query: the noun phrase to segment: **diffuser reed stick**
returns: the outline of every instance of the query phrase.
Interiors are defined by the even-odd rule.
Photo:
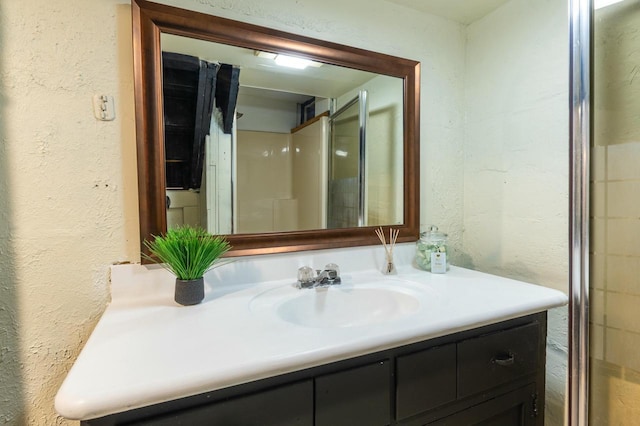
[[[385,250],[386,260],[386,264],[382,271],[384,275],[395,274],[395,268],[393,260],[393,250],[395,246],[399,233],[398,229],[395,230],[391,228],[389,230],[389,242],[387,243],[385,235],[382,227],[376,229],[375,232],[382,244]]]

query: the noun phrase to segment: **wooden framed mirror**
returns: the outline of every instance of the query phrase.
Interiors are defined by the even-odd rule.
[[[165,105],[163,83],[163,42],[163,37],[176,37],[252,51],[287,55],[310,60],[327,68],[331,67],[371,74],[385,78],[399,79],[401,111],[395,127],[399,128],[397,147],[401,167],[398,173],[397,185],[386,189],[387,194],[374,200],[381,206],[393,205],[399,213],[377,221],[361,217],[355,226],[343,225],[336,227],[325,222],[318,228],[281,230],[214,232],[226,235],[233,248],[228,255],[238,256],[378,244],[378,240],[374,230],[381,226],[387,230],[391,227],[400,231],[398,242],[415,241],[419,235],[419,98],[420,66],[418,62],[310,38],[142,0],[132,0],[133,20],[134,70],[139,201],[141,242],[167,230],[167,155],[165,147]],[[374,166],[363,163],[361,170],[366,170],[366,176],[373,177],[380,172]],[[379,144],[385,148],[392,146],[393,142],[378,134]],[[225,112],[227,119],[231,116],[233,121],[239,114],[234,110]],[[369,135],[377,133],[375,128],[369,130]],[[363,135],[361,130],[360,140],[368,140]],[[235,215],[230,223],[238,222]],[[375,195],[369,194],[368,199],[373,200]]]

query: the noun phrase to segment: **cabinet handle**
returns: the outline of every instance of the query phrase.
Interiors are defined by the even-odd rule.
[[[515,362],[515,357],[513,353],[509,352],[510,353],[497,355],[492,359],[492,362],[501,366],[509,366],[514,364]]]

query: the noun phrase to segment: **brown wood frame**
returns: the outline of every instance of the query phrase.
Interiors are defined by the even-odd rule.
[[[132,0],[134,69],[140,232],[141,242],[166,231],[166,220],[163,112],[160,34],[165,33],[258,50],[287,53],[325,63],[402,78],[404,82],[404,224],[390,226],[400,230],[398,242],[416,241],[419,235],[419,142],[420,62],[413,61],[231,20],[142,0]],[[252,234],[235,234],[226,236],[233,248],[227,255],[239,256],[379,244],[379,240],[374,232],[375,227],[366,227]]]

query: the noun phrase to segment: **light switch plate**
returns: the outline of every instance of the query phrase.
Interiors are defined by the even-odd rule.
[[[93,96],[94,115],[97,119],[103,121],[111,121],[115,119],[115,109],[114,100],[113,96],[107,95],[97,94]]]

